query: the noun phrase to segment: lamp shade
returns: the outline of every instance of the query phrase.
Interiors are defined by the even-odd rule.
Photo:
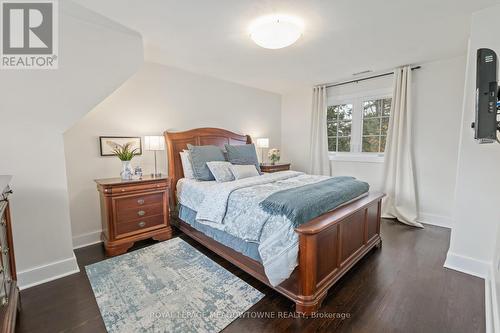
[[[165,140],[163,136],[145,136],[145,141],[144,148],[145,150],[154,151],[158,151],[165,150]]]
[[[259,148],[269,148],[269,138],[257,138],[256,141],[256,146]]]

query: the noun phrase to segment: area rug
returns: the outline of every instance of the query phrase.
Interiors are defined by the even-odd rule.
[[[214,262],[181,239],[175,238],[145,248],[103,261],[86,267],[86,271],[107,330],[111,333],[156,332],[217,332],[221,330],[261,299],[264,295]]]

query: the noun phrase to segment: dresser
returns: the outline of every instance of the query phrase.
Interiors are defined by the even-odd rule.
[[[277,163],[273,164],[267,163],[264,163],[260,164],[261,171],[267,173],[271,173],[281,171],[285,171],[290,170],[290,163]]]
[[[102,226],[103,230],[101,236],[108,256],[115,256],[126,252],[137,241],[150,238],[161,241],[172,238],[172,229],[170,225],[169,200],[169,190],[170,182],[168,177],[156,178],[147,176],[140,180],[129,180],[125,181],[117,178],[95,180],[100,199]]]
[[[10,216],[9,197],[12,192],[9,185],[13,177],[0,175],[0,265],[0,332],[14,332],[16,318],[19,306],[19,291],[17,283],[12,232],[12,221]]]

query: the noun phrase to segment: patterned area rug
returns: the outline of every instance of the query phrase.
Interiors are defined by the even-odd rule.
[[[218,332],[261,299],[264,295],[220,266],[179,238],[176,238],[97,263],[86,267],[87,274],[108,332],[130,333],[135,332]]]

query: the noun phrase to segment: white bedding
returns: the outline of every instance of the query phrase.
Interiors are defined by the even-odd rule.
[[[215,181],[199,181],[195,179],[182,178],[178,181],[177,186],[177,198],[179,203],[197,212],[201,204],[204,200],[205,196],[209,192],[211,188],[217,187],[218,183]]]

